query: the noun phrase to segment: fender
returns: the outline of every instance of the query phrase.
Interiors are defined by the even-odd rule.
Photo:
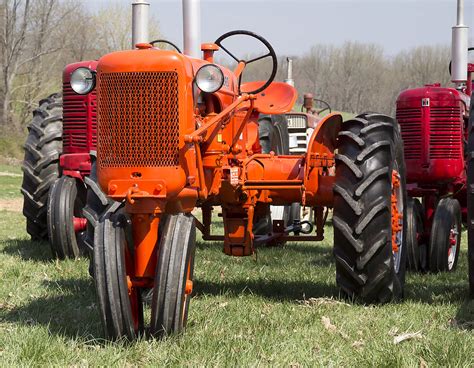
[[[304,177],[304,184],[305,192],[303,198],[303,204],[309,206],[323,206],[332,207],[333,197],[332,189],[335,177],[335,166],[334,153],[337,147],[337,137],[342,125],[343,120],[341,115],[337,113],[333,113],[326,116],[317,124],[310,139],[305,159],[306,163]]]

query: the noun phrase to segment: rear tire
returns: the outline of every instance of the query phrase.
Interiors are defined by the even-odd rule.
[[[71,258],[76,258],[80,256],[83,233],[82,232],[76,233],[74,227],[74,217],[82,217],[82,210],[84,206],[85,198],[85,188],[83,184],[75,179],[67,176],[63,176],[56,181],[51,188],[49,193],[47,214],[48,234],[53,255],[60,259]]]
[[[192,289],[196,235],[196,229],[193,216],[187,214],[169,215],[164,227],[159,250],[159,255],[153,292],[151,323],[151,333],[156,336],[161,336],[181,332],[186,325]]]
[[[405,171],[402,142],[398,125],[393,119],[387,116],[375,114],[364,114],[343,123],[338,139],[338,153],[336,157],[336,180],[334,188],[334,210],[333,215],[334,237],[334,254],[336,261],[336,280],[343,293],[352,298],[368,303],[386,302],[402,297],[405,277],[406,259],[406,202]],[[392,216],[397,213],[392,209],[392,195],[396,196],[397,212],[402,215],[401,230],[392,233]],[[392,238],[397,241],[393,245]],[[394,170],[398,173],[395,177]]]
[[[435,211],[431,231],[429,251],[429,263],[430,271],[434,273],[441,272],[451,272],[455,270],[457,265],[460,250],[461,236],[461,208],[457,200],[449,197],[440,200]]]
[[[468,247],[468,265],[469,287],[471,297],[474,297],[474,92],[471,96],[471,102],[468,127],[468,133],[469,131],[466,156],[467,160],[467,215],[468,219],[467,223]]]
[[[52,94],[46,99],[40,101],[39,106],[33,113],[33,119],[28,128],[28,136],[24,146],[25,152],[24,160],[22,164],[23,176],[21,191],[24,197],[23,211],[27,224],[27,231],[33,240],[48,240],[47,217],[47,202],[49,189],[60,175],[59,158],[62,151],[62,129],[63,121],[62,94]]]

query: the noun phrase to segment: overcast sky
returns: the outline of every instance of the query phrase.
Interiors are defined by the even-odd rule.
[[[274,47],[278,54],[296,55],[304,53],[313,45],[319,43],[340,45],[346,41],[356,41],[379,44],[383,46],[387,54],[394,54],[401,50],[421,45],[451,44],[451,28],[456,22],[456,0],[281,0],[277,1],[265,0],[226,0],[216,1],[202,0],[201,10],[202,22],[202,41],[213,41],[224,32],[236,29],[246,29],[254,31],[267,38]],[[182,29],[181,0],[148,0],[151,5],[151,11],[158,18],[161,31],[164,37],[182,46]],[[471,44],[474,44],[474,0],[465,0],[466,7],[465,22],[471,27],[470,32]],[[96,9],[111,0],[82,0]],[[248,51],[243,43],[237,46],[241,52]],[[113,0],[125,4],[130,4],[132,0]]]

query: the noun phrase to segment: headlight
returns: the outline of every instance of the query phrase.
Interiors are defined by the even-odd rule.
[[[200,90],[204,92],[211,93],[218,91],[222,86],[224,82],[224,75],[221,69],[217,66],[213,64],[208,64],[201,67],[196,74],[195,78],[195,82],[197,86]]]
[[[86,94],[90,92],[94,89],[95,85],[95,73],[88,68],[84,67],[80,67],[74,71],[71,75],[70,83],[71,87],[75,93],[82,95]]]

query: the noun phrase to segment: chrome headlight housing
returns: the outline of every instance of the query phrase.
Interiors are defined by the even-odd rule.
[[[221,69],[217,65],[211,64],[206,64],[199,69],[196,74],[195,78],[195,82],[198,88],[202,91],[208,93],[213,93],[219,90],[222,86],[224,82],[224,75]]]
[[[74,92],[78,94],[83,95],[90,93],[95,87],[96,81],[95,72],[94,72],[88,68],[84,67],[78,67],[75,71],[71,73],[70,84]]]

